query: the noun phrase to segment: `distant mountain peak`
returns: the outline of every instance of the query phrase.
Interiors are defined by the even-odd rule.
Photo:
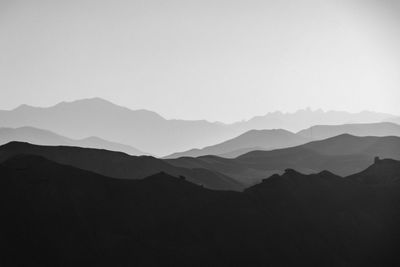
[[[22,111],[31,109],[36,108],[30,105],[24,104],[23,104],[21,105],[20,105],[14,109],[12,110],[15,111]]]

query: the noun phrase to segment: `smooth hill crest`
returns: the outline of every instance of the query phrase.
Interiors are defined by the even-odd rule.
[[[328,125],[321,125],[313,126],[307,129],[294,133],[282,129],[266,130],[251,130],[239,136],[222,143],[200,149],[194,149],[170,155],[164,158],[170,159],[182,157],[196,157],[210,155],[214,155],[227,158],[234,158],[252,151],[259,150],[270,150],[283,148],[287,148],[307,143],[307,142],[321,140],[344,134],[348,134],[356,136],[400,136],[400,125],[388,122],[378,122],[380,123],[358,124]]]
[[[130,146],[109,141],[93,136],[82,139],[77,140],[73,139],[63,136],[57,134],[50,131],[40,129],[32,127],[25,126],[25,127],[14,128],[10,128],[0,127],[0,145],[15,141],[25,142],[39,145],[66,146],[70,146],[102,149],[114,151],[118,151],[137,156],[140,155],[149,155],[144,152]]]
[[[270,130],[251,130],[239,136],[216,145],[211,146],[200,149],[193,149],[185,152],[175,153],[164,158],[194,157],[197,157],[207,155],[214,155],[229,158],[234,158],[240,155],[253,150],[269,150],[294,146],[306,143],[311,140],[305,137],[299,136],[289,131],[281,129],[274,129]]]

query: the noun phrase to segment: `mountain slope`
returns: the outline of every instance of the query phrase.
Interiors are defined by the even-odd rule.
[[[192,157],[197,157],[207,155],[213,155],[229,157],[236,157],[251,149],[257,148],[261,150],[269,150],[299,145],[311,140],[304,137],[302,137],[288,131],[280,129],[273,130],[251,130],[239,136],[216,145],[206,147],[202,149],[195,149],[179,153],[175,153],[165,158]]]
[[[222,141],[234,136],[240,132],[234,132],[221,124],[198,121],[167,120],[154,112],[143,110],[131,110],[99,98],[78,100],[73,102],[63,102],[51,107],[39,108],[24,105],[10,111],[0,111],[0,124],[4,127],[16,127],[29,126],[52,131],[76,139],[81,139],[89,136],[93,136],[129,145],[152,154],[165,155],[178,151]]]
[[[324,140],[311,142],[303,145],[289,148],[266,151],[254,151],[240,156],[234,159],[226,159],[214,156],[206,156],[195,158],[186,157],[182,158],[166,160],[167,162],[176,166],[190,168],[204,168],[228,175],[248,185],[254,184],[264,178],[276,173],[281,173],[287,168],[291,168],[306,173],[317,173],[324,170],[327,170],[339,175],[344,176],[359,172],[369,166],[375,156],[386,158],[400,159],[400,137],[358,137],[345,134]]]
[[[275,175],[241,193],[213,191],[192,184],[184,180],[160,173],[141,180],[114,179],[53,162],[39,156],[19,155],[0,164],[0,209],[2,213],[0,264],[7,266],[61,266],[166,266],[296,266],[397,266],[400,262],[397,248],[400,244],[398,225],[400,221],[400,186],[396,184],[376,186],[366,185],[342,178],[326,171],[311,175],[306,175],[287,169],[283,175]]]
[[[398,119],[398,117],[390,114],[378,113],[367,111],[356,113],[351,113],[340,111],[332,111],[312,110],[308,108],[307,109],[299,110],[293,113],[272,112],[262,116],[255,117],[247,121],[236,123],[238,127],[241,127],[245,129],[285,129],[291,131],[298,131],[316,125],[336,125],[354,123],[373,123],[385,121],[392,121]]]
[[[259,150],[269,150],[296,146],[314,140],[321,140],[344,134],[349,134],[357,136],[400,136],[400,125],[388,122],[381,122],[365,124],[361,123],[355,124],[333,125],[317,125],[301,131],[295,134],[285,130],[251,130],[239,136],[222,143],[200,149],[194,149],[170,155],[164,158],[195,157],[210,155],[214,155],[229,158],[234,158],[252,151]]]
[[[0,162],[4,161],[16,155],[23,154],[29,154],[41,156],[58,163],[72,166],[104,175],[109,177],[125,179],[141,179],[147,176],[160,172],[165,172],[177,176],[184,176],[193,183],[200,184],[212,189],[229,190],[239,190],[243,189],[243,185],[235,180],[225,175],[210,170],[199,168],[191,168],[191,169],[176,167],[156,158],[148,156],[139,156],[141,157],[132,156],[119,152],[95,149],[75,147],[61,146],[41,146],[17,142],[12,142],[0,147]]]
[[[388,185],[400,182],[400,162],[392,159],[380,159],[377,157],[374,162],[374,164],[369,167],[361,172],[346,177],[346,179],[365,184],[374,185]]]
[[[194,148],[201,148],[220,143],[253,129],[284,129],[295,131],[319,124],[340,124],[352,122],[356,123],[379,122],[395,119],[393,115],[368,112],[355,113],[339,112],[333,111],[329,112],[304,110],[292,113],[271,113],[245,121],[232,124],[213,123],[202,120],[191,121],[185,120],[168,120],[153,112],[145,110],[131,110],[99,98],[94,98],[61,103],[50,107],[42,108],[23,105],[13,110],[7,111],[0,111],[0,126],[13,128],[29,126],[52,131],[71,138],[80,139],[90,136],[96,136],[103,139],[129,145],[157,156],[169,155],[178,151],[184,151]]]
[[[386,122],[379,123],[359,124],[330,125],[317,125],[301,131],[296,134],[306,138],[310,138],[316,140],[320,140],[325,139],[339,135],[344,134],[348,134],[358,136],[400,136],[400,125],[394,123]]]
[[[2,127],[4,128],[0,128],[0,145],[8,143],[14,141],[26,142],[39,145],[53,145],[74,146],[91,148],[104,149],[114,151],[120,151],[132,155],[143,155],[148,154],[130,146],[108,141],[102,139],[97,137],[90,137],[78,140],[71,139],[54,133],[50,131],[39,129],[32,127],[8,128]]]

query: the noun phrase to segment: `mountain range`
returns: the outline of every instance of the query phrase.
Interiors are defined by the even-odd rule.
[[[341,176],[347,176],[361,171],[369,166],[376,156],[383,158],[389,158],[400,160],[400,137],[391,136],[387,137],[359,137],[345,134],[323,140],[310,142],[299,146],[268,151],[253,151],[233,159],[229,159],[216,156],[204,156],[195,158],[185,157],[174,159],[159,159],[149,156],[131,156],[124,153],[95,149],[61,146],[41,146],[18,142],[12,142],[0,147],[0,162],[19,154],[30,154],[42,156],[58,163],[72,166],[110,177],[128,179],[140,179],[159,172],[165,172],[175,176],[185,176],[189,181],[212,189],[240,191],[259,182],[263,179],[277,173],[283,173],[285,169],[290,168],[307,174],[316,173],[326,170]]]
[[[400,186],[397,179],[387,177],[400,177],[400,162],[391,160],[376,160],[370,167],[356,175],[343,178],[327,171],[306,175],[289,168],[280,175],[276,174],[241,192],[215,191],[190,183],[182,177],[176,178],[165,173],[158,173],[141,180],[117,179],[57,163],[40,156],[18,154],[0,163],[0,209],[2,213],[0,232],[0,265],[7,266],[225,266],[398,266],[400,259],[397,249],[400,245]]]
[[[274,130],[251,130],[239,136],[216,145],[206,147],[202,149],[193,149],[185,152],[175,153],[166,157],[167,158],[192,157],[197,157],[207,155],[215,155],[227,158],[234,158],[238,156],[254,150],[268,150],[289,147],[303,144],[311,140],[306,137],[300,136],[286,130],[278,129]]]
[[[111,140],[116,143],[125,144],[154,155],[161,156],[169,155],[178,151],[184,151],[195,148],[201,148],[223,142],[251,130],[263,129],[282,129],[297,131],[315,125],[323,124],[366,123],[398,120],[398,117],[388,114],[368,112],[352,113],[333,111],[324,112],[320,110],[314,111],[307,109],[292,113],[285,113],[277,112],[268,114],[232,124],[214,123],[202,120],[193,121],[183,120],[167,120],[154,112],[145,110],[132,110],[114,104],[108,101],[98,98],[94,98],[60,103],[50,107],[42,108],[22,105],[12,110],[0,111],[0,123],[1,127],[16,128],[28,126],[50,131],[72,139],[81,139],[93,136],[106,140]]]
[[[400,125],[388,122],[379,122],[381,123],[358,124],[328,125],[319,125],[311,127],[295,133],[280,129],[268,130],[251,130],[239,136],[218,144],[200,149],[193,149],[186,151],[172,154],[164,158],[195,157],[210,155],[215,155],[227,158],[234,158],[246,153],[256,150],[269,150],[290,147],[303,144],[315,140],[321,140],[343,134],[349,134],[357,136],[400,136]]]
[[[19,142],[11,142],[0,147],[0,163],[15,155],[26,154],[42,156],[55,162],[94,172],[109,177],[124,179],[141,179],[153,174],[160,172],[166,172],[172,175],[187,177],[188,181],[213,189],[228,190],[242,190],[245,186],[237,181],[223,174],[202,168],[184,168],[174,166],[162,160],[149,156],[131,156],[124,153],[97,149],[63,146],[42,146]]]
[[[14,128],[0,128],[0,145],[8,143],[13,141],[17,141],[26,142],[39,145],[64,146],[70,146],[92,148],[104,149],[114,151],[120,151],[132,155],[144,155],[148,154],[130,146],[108,141],[102,139],[94,136],[78,140],[73,139],[59,135],[50,131],[39,129],[32,127],[24,126],[26,127]]]
[[[400,160],[400,137],[393,136],[377,137],[359,137],[345,134],[318,141],[315,141],[293,147],[268,151],[253,151],[245,154],[233,159],[228,159],[215,156],[203,156],[195,158],[189,157],[183,157],[175,159],[167,159],[166,161],[171,164],[179,167],[190,168],[203,168],[221,173],[236,179],[244,184],[249,185],[259,182],[262,179],[276,173],[281,173],[287,168],[292,168],[305,173],[315,173],[326,170],[342,176],[347,176],[365,169],[373,160],[375,156]]]

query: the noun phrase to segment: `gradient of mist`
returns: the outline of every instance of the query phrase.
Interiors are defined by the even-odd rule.
[[[204,119],[230,122],[275,110],[290,111],[305,107],[357,111],[365,109],[400,114],[400,74],[400,7],[397,1],[380,0],[284,1],[211,0],[133,1],[44,1],[3,1],[0,6],[0,109],[9,109],[23,103],[45,106],[66,100],[97,96],[131,108],[144,108],[156,111],[168,118]]]

